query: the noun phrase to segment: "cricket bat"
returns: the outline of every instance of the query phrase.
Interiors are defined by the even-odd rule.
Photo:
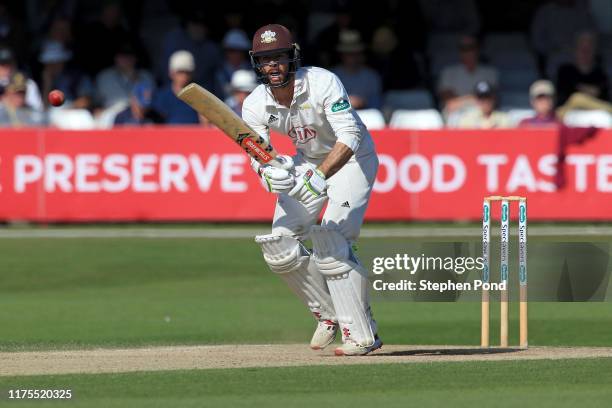
[[[213,124],[220,129],[233,140],[247,153],[257,161],[262,164],[269,164],[277,167],[281,167],[280,163],[276,159],[277,153],[271,145],[248,125],[231,109],[223,102],[214,95],[196,83],[190,83],[179,92],[177,96],[182,100],[193,108],[197,112],[205,117]]]

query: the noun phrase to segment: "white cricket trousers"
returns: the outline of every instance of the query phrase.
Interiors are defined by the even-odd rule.
[[[328,187],[326,195],[319,198],[306,205],[285,194],[279,195],[275,210],[272,228],[274,234],[293,236],[301,240],[308,239],[309,230],[316,223],[323,208],[327,204],[320,225],[336,229],[346,238],[349,243],[354,243],[358,238],[378,168],[378,159],[376,153],[372,153],[358,158],[354,156],[336,173],[327,180]],[[319,165],[322,160],[308,159],[299,154],[294,157],[297,175],[308,169],[306,159],[310,164]]]

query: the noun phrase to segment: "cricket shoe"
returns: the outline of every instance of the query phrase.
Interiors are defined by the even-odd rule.
[[[310,343],[310,348],[314,350],[322,350],[330,344],[335,340],[338,329],[338,324],[330,320],[320,320],[316,328]]]
[[[369,346],[362,346],[350,339],[346,340],[341,346],[335,349],[335,355],[340,356],[362,356],[367,354],[382,347],[383,343],[376,333],[374,343]]]

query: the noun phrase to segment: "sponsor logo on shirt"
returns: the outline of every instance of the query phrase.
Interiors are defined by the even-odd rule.
[[[305,110],[312,109],[312,105],[308,103],[306,103],[302,105],[297,109],[301,110]]]
[[[340,100],[332,105],[332,109],[331,107],[332,112],[337,112],[339,111],[348,109],[350,107],[350,103],[346,100]]]
[[[268,124],[271,124],[275,122],[279,119],[277,116],[271,114],[268,120]]]
[[[317,131],[309,127],[301,126],[299,127],[294,127],[289,130],[288,134],[291,139],[297,144],[304,144],[313,139],[317,137]]]

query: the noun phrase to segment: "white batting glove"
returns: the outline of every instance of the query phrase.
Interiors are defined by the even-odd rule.
[[[293,169],[294,165],[293,159],[289,156],[284,155],[280,155],[275,158],[281,164],[282,168],[270,166],[271,165],[262,165],[253,159],[251,159],[251,167],[260,177],[261,184],[266,190],[266,191],[279,194],[289,192],[295,185],[295,177],[289,172]]]
[[[279,155],[274,159],[280,164],[280,168],[284,169],[290,172],[293,170],[294,166],[294,162],[292,157],[287,155]]]
[[[294,176],[285,169],[269,166],[263,166],[260,174],[262,185],[269,192],[279,194],[288,192],[295,186],[296,182]]]
[[[326,194],[327,186],[324,174],[313,166],[312,167],[296,178],[295,186],[288,192],[288,195],[305,204],[308,204],[321,196]]]

